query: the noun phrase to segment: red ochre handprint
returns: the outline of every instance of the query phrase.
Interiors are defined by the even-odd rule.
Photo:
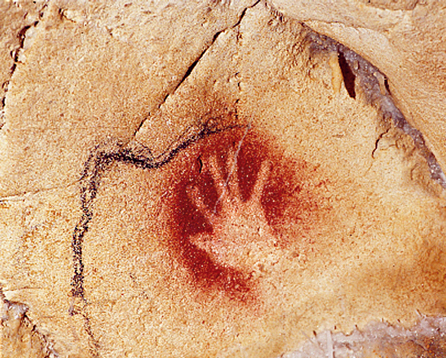
[[[233,268],[246,273],[251,273],[264,270],[269,265],[273,264],[277,258],[277,239],[266,218],[261,200],[264,189],[271,174],[272,164],[269,160],[262,161],[248,200],[243,200],[239,181],[237,161],[237,154],[236,150],[230,150],[225,163],[226,171],[219,166],[217,154],[210,155],[204,163],[204,169],[208,171],[213,180],[218,199],[213,206],[209,206],[197,186],[188,187],[188,195],[191,201],[212,227],[212,231],[199,233],[189,238],[190,242],[200,249],[205,251],[213,261],[225,267]],[[224,172],[228,173],[226,179]]]

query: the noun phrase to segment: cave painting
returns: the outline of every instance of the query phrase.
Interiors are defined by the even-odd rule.
[[[198,233],[190,238],[191,243],[208,254],[213,261],[227,267],[239,268],[242,272],[248,270],[258,263],[262,262],[263,256],[268,253],[274,251],[277,246],[277,238],[267,221],[261,201],[263,191],[271,172],[271,163],[267,160],[261,162],[257,177],[251,191],[249,198],[243,200],[240,189],[240,181],[237,171],[237,152],[231,147],[224,163],[225,171],[219,165],[216,154],[210,155],[204,166],[213,180],[218,199],[213,207],[206,204],[197,186],[191,187],[189,194],[191,201],[212,228],[211,232]]]
[[[324,198],[319,194],[324,182],[317,179],[316,170],[304,161],[285,156],[283,151],[272,138],[261,132],[246,128],[236,128],[213,134],[199,140],[181,152],[172,162],[173,166],[169,193],[165,202],[167,208],[162,219],[167,227],[170,246],[181,263],[187,268],[194,286],[207,292],[222,291],[233,299],[248,301],[254,299],[259,275],[266,274],[279,260],[286,250],[297,250],[303,256],[310,250],[316,236],[317,227],[325,209]]]

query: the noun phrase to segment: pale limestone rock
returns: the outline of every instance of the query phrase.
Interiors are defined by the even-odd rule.
[[[363,328],[371,341],[388,338],[388,334],[372,334],[386,327],[420,326],[420,315],[443,315],[446,308],[444,238],[446,230],[444,189],[430,175],[426,149],[391,123],[401,111],[412,125],[421,131],[440,164],[444,164],[444,70],[443,11],[437,3],[373,1],[274,1],[270,4],[252,1],[216,2],[129,1],[103,2],[48,1],[36,4],[3,3],[8,23],[2,22],[1,77],[9,81],[0,136],[0,231],[2,235],[0,277],[4,303],[2,352],[7,356],[100,357],[132,356],[269,357],[306,352],[313,330],[317,338],[353,342]],[[213,252],[212,261],[237,272],[234,285],[195,285],[181,245],[175,243],[175,225],[192,212],[206,213],[204,222],[199,213],[186,225],[228,223],[211,214],[214,191],[229,201],[224,212],[236,213],[247,194],[227,196],[213,186],[225,184],[246,191],[260,182],[262,197],[284,206],[274,215],[275,205],[247,199],[246,212],[254,219],[238,226],[238,238],[212,236],[212,231],[181,243]],[[354,67],[356,54],[313,33],[307,26],[344,44],[376,66],[358,58],[362,72],[353,68],[356,86],[347,83],[344,60]],[[19,61],[11,75],[7,46],[16,47]],[[256,160],[272,163],[271,171],[261,170]],[[284,200],[276,189],[291,183]],[[233,170],[240,177],[215,180]],[[237,282],[253,288],[245,297]],[[262,239],[275,236],[275,243],[253,240],[258,236]],[[402,328],[390,328],[404,332],[397,337],[413,337]],[[226,156],[240,152],[239,162]],[[23,28],[23,42],[14,38]],[[394,326],[372,323],[383,319]],[[373,343],[355,340],[369,349]]]

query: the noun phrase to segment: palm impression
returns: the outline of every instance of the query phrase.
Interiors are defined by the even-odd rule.
[[[213,228],[211,232],[204,231],[190,237],[190,242],[198,248],[204,251],[217,263],[225,267],[237,268],[246,272],[256,264],[262,264],[275,250],[277,246],[277,238],[266,218],[264,209],[261,202],[263,192],[271,174],[272,164],[268,159],[262,161],[249,197],[245,200],[242,195],[237,163],[238,153],[232,147],[228,152],[222,168],[219,164],[217,154],[210,155],[205,163],[205,169],[213,181],[218,198],[213,206],[206,203],[198,186],[193,186],[187,191],[193,205]]]
[[[259,276],[268,274],[284,254],[284,250],[294,250],[304,241],[309,239],[318,219],[316,199],[316,190],[308,188],[304,175],[311,169],[307,163],[287,159],[271,138],[259,132],[240,129],[233,129],[211,135],[198,141],[182,152],[176,160],[169,194],[166,204],[167,210],[163,219],[168,229],[169,242],[179,261],[191,275],[194,283],[205,289],[219,289],[232,293],[233,297],[246,296],[253,289]]]

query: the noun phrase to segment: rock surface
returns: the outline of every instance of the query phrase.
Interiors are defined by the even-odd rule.
[[[315,356],[314,343],[329,339],[340,344],[322,350],[321,356],[355,356],[384,356],[391,354],[439,356],[444,352],[445,278],[445,197],[441,167],[446,167],[445,134],[445,11],[439,2],[403,1],[296,1],[274,0],[269,3],[250,1],[153,1],[75,2],[69,1],[3,2],[0,23],[0,77],[5,83],[0,135],[0,230],[2,234],[0,278],[3,305],[1,353],[8,357],[134,357],[155,356],[242,357]]]

